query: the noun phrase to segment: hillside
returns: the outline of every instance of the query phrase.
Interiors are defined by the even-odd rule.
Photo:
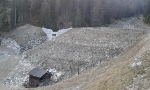
[[[27,25],[24,25],[20,27],[16,28],[16,29],[9,32],[4,35],[2,35],[6,38],[10,38],[16,41],[18,45],[24,46],[25,44],[32,40],[38,39],[42,37],[46,36],[46,35],[43,31],[41,27],[36,27],[29,24],[25,24]]]
[[[120,63],[112,68],[108,69],[105,73],[98,77],[96,81],[89,85],[85,90],[149,90],[150,88],[150,79],[149,81],[150,75],[150,46],[149,48],[150,40],[150,35],[147,35],[138,42],[129,50],[122,56],[121,55],[118,59]]]
[[[139,38],[136,38],[142,36],[144,31],[142,30],[126,30],[111,28],[81,28],[79,29],[73,29],[64,34],[59,37],[58,37],[53,40],[41,45],[33,50],[32,49],[28,51],[25,53],[27,56],[26,60],[33,64],[36,67],[47,69],[54,68],[64,73],[62,78],[66,79],[66,78],[70,77],[87,69],[98,65],[104,62],[109,60],[125,51],[125,50],[133,44]]]
[[[112,60],[108,62],[106,62],[92,69],[90,69],[84,72],[77,76],[74,76],[73,78],[65,80],[52,86],[49,86],[40,88],[32,89],[35,90],[77,90],[119,90],[148,90],[150,86],[149,85],[150,81],[149,80],[150,62],[149,60],[150,56],[149,51],[150,53],[150,45],[149,47],[150,41],[150,35],[145,35],[135,43],[132,47],[122,54],[115,59]]]
[[[36,67],[47,70],[48,69],[55,69],[55,74],[53,74],[52,81],[51,85],[43,87],[34,88],[29,90],[109,90],[117,90],[115,89],[124,90],[136,90],[140,89],[147,90],[149,87],[149,47],[150,39],[149,30],[149,26],[142,24],[141,19],[132,18],[134,19],[127,19],[127,21],[122,21],[117,23],[116,26],[121,25],[118,23],[123,23],[122,25],[129,28],[117,28],[112,25],[109,27],[98,27],[94,28],[90,27],[86,28],[74,28],[63,34],[50,41],[47,41],[27,51],[22,54],[17,55],[9,48],[4,47],[0,46],[0,50],[2,59],[1,62],[3,62],[0,70],[7,71],[0,73],[2,77],[0,84],[2,90],[8,89],[13,90],[21,89],[28,90],[28,88],[24,88],[24,85],[28,83],[29,71]],[[137,27],[139,23],[142,27]],[[7,62],[10,65],[6,66]],[[133,24],[129,22],[136,22]],[[16,44],[15,40],[12,42]]]

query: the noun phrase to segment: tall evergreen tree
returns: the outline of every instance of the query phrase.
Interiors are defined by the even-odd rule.
[[[77,27],[81,27],[82,25],[82,21],[83,23],[82,19],[82,15],[80,9],[78,8],[76,12],[75,21],[75,26]]]
[[[51,12],[51,8],[49,0],[43,0],[41,12],[41,25],[47,28],[51,28],[52,23]]]
[[[92,26],[96,27],[100,27],[98,26],[102,25],[102,20],[103,22],[102,18],[103,20],[103,13],[104,15],[103,8],[101,2],[102,1],[97,0],[94,4],[94,6],[92,12],[92,16],[91,20]]]
[[[143,14],[145,18],[145,22],[150,24],[150,0],[147,0],[145,5],[144,8],[144,13]]]
[[[59,29],[63,28],[67,28],[71,26],[78,27],[93,26],[97,27],[103,25],[101,24],[106,24],[111,22],[112,19],[119,19],[123,17],[129,17],[141,12],[143,4],[143,0],[0,0],[0,27],[7,28],[13,28],[17,26],[15,25],[19,25],[29,23],[39,26],[44,26],[48,28],[50,28],[56,31]],[[149,14],[150,6],[149,7],[150,0],[146,0],[146,2],[144,10],[144,16],[147,18]]]
[[[6,4],[7,6],[7,0],[0,0],[0,30],[2,30],[7,27],[9,27],[8,15],[6,11],[7,7]]]
[[[150,13],[150,0],[146,0],[146,2],[144,8],[144,17],[147,17]]]

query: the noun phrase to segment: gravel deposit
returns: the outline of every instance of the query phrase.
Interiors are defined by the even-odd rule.
[[[144,17],[140,16],[141,17],[133,17],[126,19],[121,20],[116,23],[112,24],[109,25],[109,27],[117,28],[128,29],[135,29],[133,30],[138,29],[150,29],[150,27],[147,25],[143,23],[143,21]]]
[[[12,38],[7,38],[9,39],[3,39],[1,43],[1,46],[3,46],[8,48],[12,50],[17,54],[19,54],[20,50],[20,46],[15,42],[17,41],[10,39]]]
[[[23,46],[25,46],[23,45],[29,42],[29,41],[38,39],[44,36],[46,37],[46,35],[44,31],[43,31],[41,27],[36,27],[29,24],[25,24],[27,25],[24,25],[16,29],[11,31],[5,35],[6,40],[8,38],[10,38],[16,41],[18,45]]]
[[[45,42],[47,38],[45,37],[41,37],[41,38],[34,40],[32,40],[21,46],[19,53],[21,54],[26,51],[30,49],[34,48],[40,45]]]
[[[14,40],[20,45],[21,45],[20,49],[20,53],[23,53],[22,59],[15,68],[7,77],[5,80],[4,84],[9,86],[13,86],[20,87],[26,82],[28,82],[28,72],[34,67],[43,69],[47,70],[52,69],[57,73],[53,74],[55,79],[52,81],[55,83],[63,79],[67,79],[75,75],[82,73],[82,71],[95,66],[101,64],[105,61],[111,60],[113,58],[120,54],[126,50],[136,42],[139,38],[140,37],[149,32],[148,28],[146,29],[142,27],[143,28],[136,28],[137,23],[134,22],[138,19],[133,18],[131,21],[123,21],[121,22],[123,26],[124,27],[120,27],[116,28],[116,26],[121,24],[116,24],[116,25],[115,29],[113,25],[109,27],[100,27],[76,28],[72,29],[62,35],[55,38],[50,41],[45,41],[46,39],[46,34],[39,28],[29,25],[25,25],[15,30],[18,32],[16,33],[12,31],[10,36]],[[134,25],[131,25],[131,23],[135,23]],[[21,32],[25,30],[25,33]],[[59,76],[60,77],[56,77],[54,76]]]
[[[137,41],[138,37],[142,36],[146,31],[142,30],[120,29],[112,28],[101,27],[99,28],[83,28],[73,29],[64,34],[59,37],[56,38],[51,41],[44,43],[46,44],[41,45],[38,47],[34,48],[34,50],[30,50],[25,53],[27,56],[27,60],[31,62],[34,66],[38,67],[47,68],[55,68],[59,71],[64,72],[63,80],[77,74],[81,73],[84,70],[95,66],[109,60],[114,57],[120,54],[125,50],[126,50]]]

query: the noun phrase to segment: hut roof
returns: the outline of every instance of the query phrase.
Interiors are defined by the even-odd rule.
[[[40,78],[45,74],[46,74],[47,71],[45,70],[40,69],[36,68],[35,68],[29,72],[29,76],[30,75]]]

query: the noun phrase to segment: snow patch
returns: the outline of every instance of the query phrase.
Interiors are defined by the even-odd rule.
[[[132,67],[141,65],[142,63],[142,61],[138,61],[140,62],[133,62],[131,65]]]
[[[63,72],[59,72],[55,69],[50,69],[48,70],[51,74],[52,72],[52,78],[51,76],[52,81],[56,82],[61,79],[61,77],[63,74]]]
[[[4,51],[0,51],[0,55],[4,55],[8,56],[9,55],[8,52]]]

